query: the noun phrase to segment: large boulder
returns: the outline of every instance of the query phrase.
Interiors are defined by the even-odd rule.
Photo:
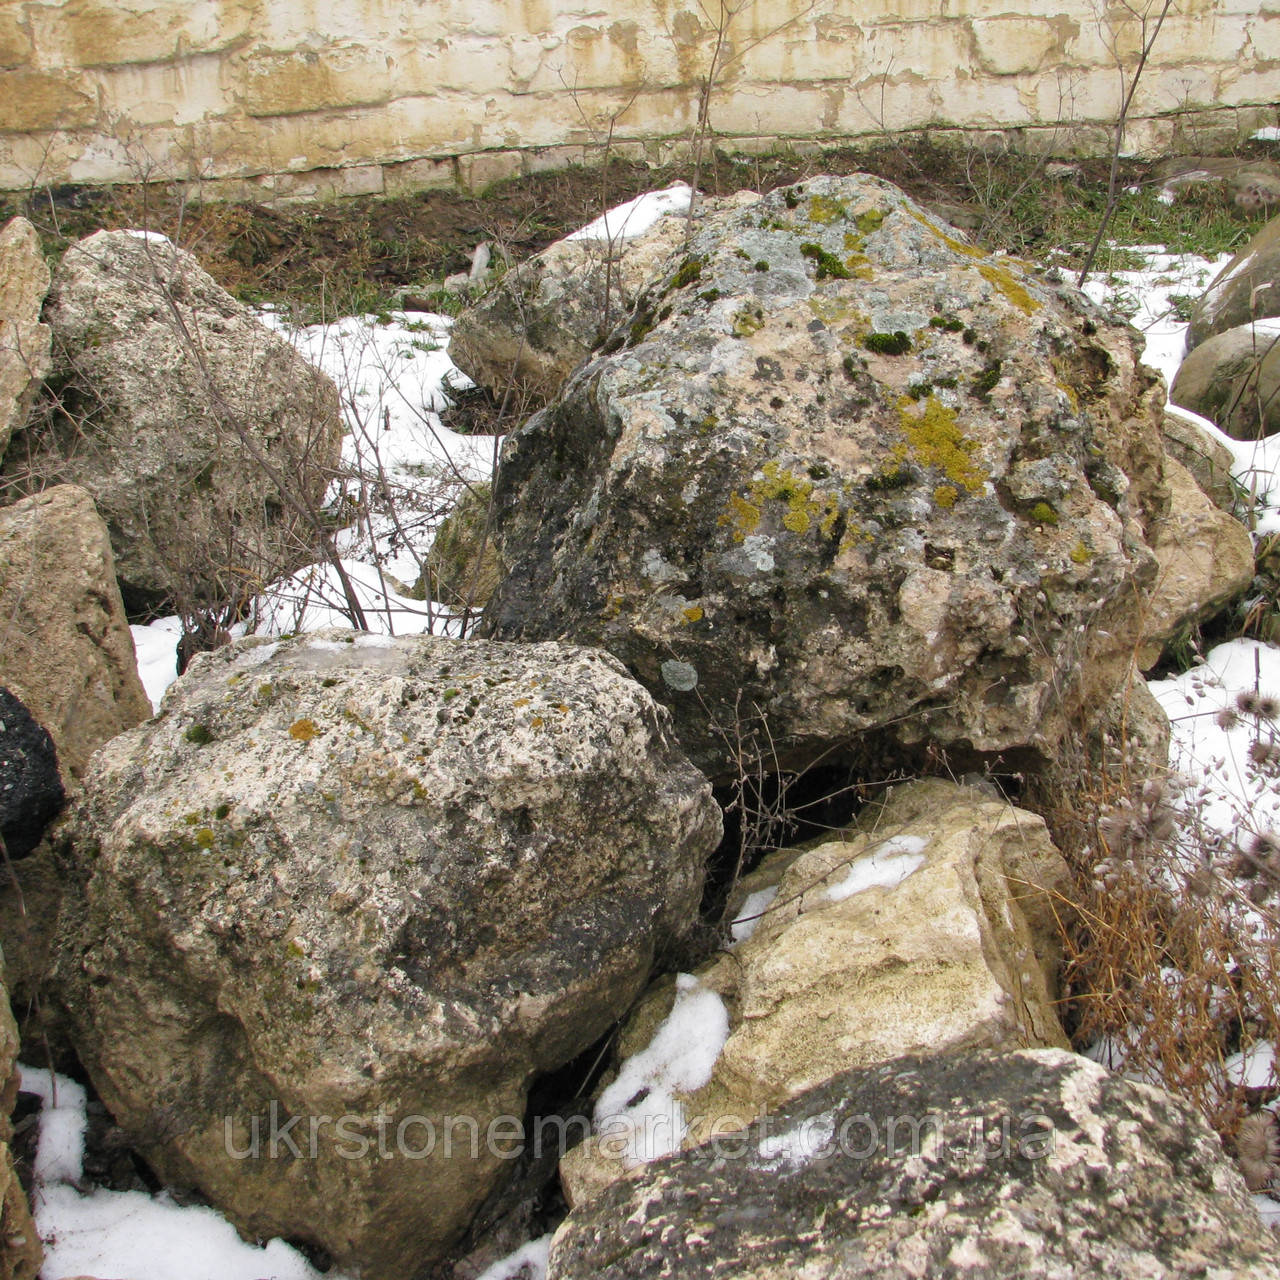
[[[4,455],[13,431],[23,425],[40,384],[50,367],[50,329],[40,320],[41,310],[50,282],[50,271],[44,259],[34,227],[24,218],[13,218],[0,232],[0,459]]]
[[[1215,335],[1256,320],[1280,316],[1280,215],[1271,219],[1217,275],[1194,307],[1186,338],[1187,347],[1190,351]]]
[[[1226,435],[1239,440],[1254,440],[1280,432],[1280,320],[1245,323],[1215,334],[1196,347],[1180,365],[1169,394],[1172,401],[1214,422]]]
[[[547,1280],[645,1280],[671,1276],[731,1275],[736,1280],[854,1280],[859,1277],[1026,1277],[1041,1280],[1105,1276],[1118,1280],[1273,1280],[1280,1275],[1280,1247],[1260,1220],[1241,1179],[1207,1125],[1189,1106],[1156,1089],[1127,1081],[1080,1057],[1051,1048],[1002,1054],[983,1051],[905,1059],[842,1074],[750,1127],[645,1167],[570,1214],[552,1244]]]
[[[1161,642],[1172,639],[1192,624],[1206,620],[1248,589],[1254,577],[1254,552],[1251,537],[1239,519],[1217,507],[1201,489],[1190,471],[1169,457],[1165,460],[1164,477],[1170,492],[1171,511],[1177,516],[1161,523],[1153,530],[1151,542],[1159,563],[1157,586],[1151,596],[1145,629],[1146,641],[1137,657],[1140,668],[1148,669],[1157,663],[1163,647]]]
[[[1233,452],[1212,433],[1214,424],[1175,403],[1167,403],[1162,423],[1162,437],[1168,455],[1187,469],[1203,492],[1223,511],[1234,513],[1238,489],[1232,474],[1235,463]]]
[[[983,254],[882,180],[821,177],[703,220],[680,263],[641,305],[619,348],[584,365],[554,402],[508,438],[495,484],[496,537],[507,573],[485,615],[486,634],[504,638],[563,637],[608,648],[674,711],[681,740],[699,765],[719,778],[734,773],[736,726],[762,720],[780,765],[804,763],[859,739],[871,754],[932,739],[960,759],[967,753],[1020,753],[1029,765],[1051,754],[1074,708],[1102,700],[1126,672],[1157,563],[1145,536],[1166,513],[1157,378],[1139,363],[1135,331],[1109,320],[1074,288],[1053,286],[1011,260]]]
[[[587,1049],[641,992],[658,954],[675,945],[696,920],[704,860],[720,836],[720,819],[706,782],[676,749],[664,711],[607,654],[554,644],[528,646],[324,632],[281,643],[249,641],[200,657],[167,695],[160,717],[104,746],[56,843],[68,879],[54,979],[96,1090],[167,1181],[197,1186],[247,1234],[309,1240],[369,1280],[405,1280],[449,1250],[512,1168],[529,1082]],[[286,1136],[306,1154],[294,1159],[277,1132],[298,1117]]]
[[[18,1031],[10,1010],[4,971],[4,956],[0,951],[0,1280],[34,1280],[39,1274],[43,1256],[40,1238],[32,1219],[26,1195],[17,1175],[9,1145],[13,1134],[10,1120],[16,1101],[18,1077],[15,1067],[19,1046]]]
[[[618,226],[612,241],[585,230],[552,245],[507,272],[483,298],[459,316],[450,334],[450,356],[474,381],[500,395],[514,393],[525,412],[532,412],[550,401],[577,366],[604,342],[616,325],[632,312],[642,292],[657,278],[685,240],[686,218],[668,214],[630,235],[624,222]],[[755,200],[748,192],[728,202],[715,200],[702,203],[702,212]]]
[[[684,1145],[702,1142],[731,1116],[744,1126],[761,1113],[849,1069],[917,1053],[952,1052],[971,1048],[1068,1047],[1056,1013],[1064,895],[1071,879],[1066,864],[1051,842],[1042,819],[973,788],[933,779],[904,785],[859,820],[860,829],[807,850],[774,853],[738,888],[739,942],[695,975],[704,987],[722,997],[729,1014],[729,1034],[704,1086],[676,1094],[688,1125]],[[629,1122],[626,1110],[613,1115],[597,1107],[597,1136],[570,1152],[561,1167],[571,1204],[624,1170],[626,1156],[612,1140]],[[637,1011],[632,1023],[649,1027],[671,1007],[670,989],[659,986]]]
[[[133,643],[116,578],[110,538],[89,494],[76,486],[57,486],[0,510],[0,685],[7,686],[52,737],[64,781],[69,787],[83,776],[92,753],[104,742],[150,717],[153,709],[138,676]]]
[[[189,601],[243,596],[271,578],[314,560],[315,527],[303,513],[316,510],[339,458],[342,429],[334,384],[210,279],[191,256],[162,237],[116,230],[95,234],[69,247],[55,273],[44,315],[53,332],[52,400],[12,444],[5,465],[13,481],[33,487],[64,479],[91,492],[109,527],[126,603],[135,608],[175,594]]]

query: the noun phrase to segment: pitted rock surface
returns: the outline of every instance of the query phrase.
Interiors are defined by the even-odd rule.
[[[250,641],[200,657],[167,695],[159,718],[103,747],[56,846],[68,881],[54,982],[71,1016],[78,1050],[102,1098],[169,1183],[198,1186],[248,1234],[307,1239],[374,1280],[404,1280],[446,1252],[513,1166],[488,1140],[490,1119],[521,1116],[533,1075],[561,1066],[594,1042],[642,990],[657,956],[695,922],[705,858],[720,838],[720,818],[706,782],[676,749],[666,713],[606,654],[556,644],[520,645],[323,632],[276,644]],[[281,1119],[304,1117],[290,1135],[307,1152],[309,1117],[329,1116],[312,1157],[267,1152],[273,1102]],[[388,1159],[349,1157],[359,1139],[378,1142],[377,1116],[391,1116]],[[481,1137],[474,1152],[464,1129],[447,1154],[445,1117],[474,1117]],[[423,1158],[397,1158],[397,1130],[420,1152],[427,1142],[431,1123],[438,1142]],[[262,1145],[258,1158],[236,1158],[251,1147],[255,1117]]]
[[[723,738],[742,715],[764,721],[781,762],[807,761],[873,729],[900,743],[927,741],[985,752],[1051,753],[1073,706],[1103,698],[1124,677],[1156,566],[1146,532],[1166,515],[1157,378],[1138,362],[1136,337],[1069,287],[1056,287],[1010,259],[988,256],[880,179],[819,178],[702,220],[683,259],[640,305],[623,346],[584,365],[554,402],[509,437],[495,484],[496,532],[506,574],[485,616],[486,633],[503,638],[563,637],[608,648],[674,713],[683,744],[707,772],[724,778],[734,767]]]

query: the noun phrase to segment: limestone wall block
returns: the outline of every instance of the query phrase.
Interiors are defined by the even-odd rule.
[[[971,25],[980,67],[985,72],[998,75],[1038,72],[1052,55],[1061,56],[1066,40],[1073,33],[1062,29],[1050,20],[1010,16],[998,18],[976,20]]]
[[[84,87],[80,78],[68,73],[55,71],[47,72],[19,68],[0,72],[0,132],[31,133],[48,130],[82,127],[94,123],[97,104]]]
[[[68,67],[99,67],[128,63],[159,62],[196,53],[226,50],[247,38],[258,6],[250,0],[69,0],[64,4],[29,7],[33,39],[43,59]]]

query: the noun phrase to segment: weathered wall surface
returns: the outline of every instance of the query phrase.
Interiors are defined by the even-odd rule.
[[[580,159],[601,143],[611,115],[622,150],[656,155],[688,138],[698,115],[698,86],[713,61],[721,0],[332,0],[0,0],[0,188],[21,188],[33,182],[105,182],[198,176],[264,196],[393,190],[462,181],[475,185],[523,168]],[[1030,130],[1061,148],[1104,145],[1099,127],[1114,116],[1120,93],[1117,56],[1131,66],[1142,40],[1141,24],[1115,0],[975,0],[727,0],[733,10],[711,107],[711,125],[735,144],[767,140],[823,141],[933,125]],[[1198,146],[1275,119],[1280,90],[1280,0],[1182,0],[1166,20],[1135,103],[1130,144],[1153,145],[1181,127]]]

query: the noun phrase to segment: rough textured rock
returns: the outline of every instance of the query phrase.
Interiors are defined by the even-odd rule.
[[[197,1185],[248,1234],[309,1239],[370,1280],[401,1280],[443,1255],[512,1166],[509,1126],[489,1146],[490,1120],[521,1116],[531,1077],[564,1064],[598,1038],[644,987],[657,953],[679,940],[696,918],[704,860],[721,830],[709,787],[674,746],[666,715],[609,655],[556,644],[521,646],[416,637],[396,640],[325,631],[284,643],[247,642],[200,657],[167,696],[162,716],[102,749],[56,846],[68,878],[54,981],[74,1023],[79,1051],[102,1098],[170,1183]],[[282,1117],[352,1117],[348,1129],[321,1128],[313,1160],[268,1157],[272,1099]],[[388,1115],[390,1159],[350,1158],[358,1138],[377,1140],[377,1115]],[[246,1150],[259,1117],[262,1158],[235,1159],[224,1142],[223,1115],[233,1116],[234,1148]],[[481,1137],[474,1159],[465,1128],[446,1145],[447,1117],[474,1117]],[[421,1159],[397,1157],[396,1134],[406,1122],[405,1150],[426,1149],[430,1121],[439,1143]]]
[[[478,612],[485,607],[497,583],[500,571],[497,554],[489,531],[490,485],[484,484],[469,489],[442,523],[430,548],[425,580],[418,583],[426,595],[453,610]]]
[[[0,232],[0,459],[4,454],[13,431],[24,423],[37,390],[50,365],[50,330],[39,318],[50,280],[50,273],[42,255],[35,229],[25,218],[14,218]]]
[[[57,486],[0,510],[0,684],[10,687],[53,738],[64,780],[69,785],[82,776],[94,751],[106,740],[150,717],[153,710],[137,674],[135,653],[116,578],[110,538],[89,494],[76,486]]]
[[[130,607],[180,590],[224,598],[311,561],[313,536],[293,504],[317,504],[339,456],[341,436],[337,394],[333,384],[210,279],[190,255],[161,238],[121,231],[96,233],[72,246],[57,266],[44,314],[54,338],[53,380],[59,404],[15,439],[5,466],[18,482],[28,470],[44,480],[68,480],[89,489],[111,531],[118,573]]]
[[[35,720],[26,706],[7,688],[0,686],[0,834],[11,857],[23,857],[38,843],[46,826],[62,805],[64,793],[54,744],[47,730]]]
[[[1138,361],[1133,330],[1112,323],[1072,287],[1053,288],[1008,259],[986,256],[879,179],[822,177],[704,220],[683,261],[641,306],[625,347],[583,365],[558,399],[508,438],[495,486],[497,540],[507,573],[485,615],[486,633],[505,638],[564,637],[609,648],[674,712],[682,743],[707,772],[725,777],[734,767],[720,735],[742,715],[765,719],[781,761],[805,760],[883,729],[880,744],[931,741],[973,751],[1050,753],[1073,706],[1101,699],[1126,670],[1156,563],[1144,531],[1165,515],[1157,381]]]
[[[1254,551],[1249,533],[1238,519],[1217,507],[1200,488],[1189,471],[1171,458],[1166,459],[1163,475],[1170,492],[1171,517],[1156,528],[1151,541],[1160,566],[1155,592],[1151,594],[1147,624],[1144,629],[1148,639],[1138,657],[1139,666],[1146,670],[1158,661],[1162,648],[1160,641],[1174,638],[1184,627],[1209,617],[1248,588],[1254,577]]]
[[[669,1157],[609,1186],[597,1199],[570,1214],[553,1241],[548,1280],[645,1280],[662,1276],[724,1275],[741,1280],[892,1278],[1029,1277],[1042,1280],[1105,1276],[1120,1280],[1271,1280],[1280,1275],[1280,1250],[1214,1135],[1187,1105],[1156,1089],[1110,1075],[1092,1062],[1059,1050],[1028,1050],[1005,1054],[984,1051],[902,1060],[842,1074],[740,1134]]]
[[[1154,176],[1163,182],[1165,192],[1180,192],[1189,188],[1216,187],[1223,191],[1236,206],[1255,216],[1280,203],[1280,166],[1265,160],[1227,156],[1178,156],[1155,165]]]
[[[730,1034],[707,1086],[681,1100],[690,1125],[686,1146],[705,1140],[711,1126],[733,1116],[743,1126],[761,1112],[853,1067],[888,1061],[910,1053],[953,1052],[970,1048],[1067,1047],[1055,1008],[1062,942],[1053,898],[1068,889],[1069,869],[1050,841],[1042,819],[973,788],[940,781],[920,781],[897,788],[844,839],[770,856],[739,888],[738,910],[747,896],[775,890],[749,937],[696,974],[705,986],[722,995],[730,1014]],[[626,1166],[594,1139],[573,1150],[562,1163],[562,1176],[573,1205]],[[867,878],[870,887],[841,896],[852,876]],[[661,1018],[671,1006],[670,990],[655,992]],[[652,1028],[655,1013],[642,1005],[635,1020]]]
[[[1188,351],[1215,335],[1259,319],[1280,316],[1280,216],[1271,219],[1215,277],[1193,310],[1187,336]]]
[[[79,1071],[63,1016],[55,1004],[47,999],[51,952],[62,895],[61,879],[47,840],[28,855],[11,863],[11,874],[0,875],[0,947],[5,957],[10,1005],[24,1042],[39,1045],[42,1060],[47,1046],[58,1070]]]
[[[614,240],[564,239],[509,271],[492,291],[458,318],[451,333],[450,356],[476,382],[500,394],[512,387],[529,413],[550,401],[573,371],[606,340],[612,330],[632,312],[643,290],[653,283],[685,241],[686,221],[684,215],[666,214],[640,235]],[[716,209],[753,202],[757,197],[745,192],[731,201],[711,200],[701,205],[702,216]]]
[[[1171,400],[1209,419],[1233,439],[1252,440],[1280,431],[1280,320],[1256,324],[1251,321],[1215,334],[1191,351],[1179,368],[1170,391]]]
[[[1188,469],[1204,493],[1223,511],[1233,512],[1236,504],[1236,491],[1232,480],[1233,456],[1230,450],[1189,413],[1175,405],[1166,405],[1162,428],[1162,436],[1168,455]]]
[[[15,1066],[19,1045],[17,1028],[10,1010],[4,972],[4,957],[0,952],[0,1280],[36,1280],[43,1258],[41,1243],[31,1216],[26,1196],[15,1171],[9,1146],[12,1130],[9,1118],[14,1110],[18,1082]]]

